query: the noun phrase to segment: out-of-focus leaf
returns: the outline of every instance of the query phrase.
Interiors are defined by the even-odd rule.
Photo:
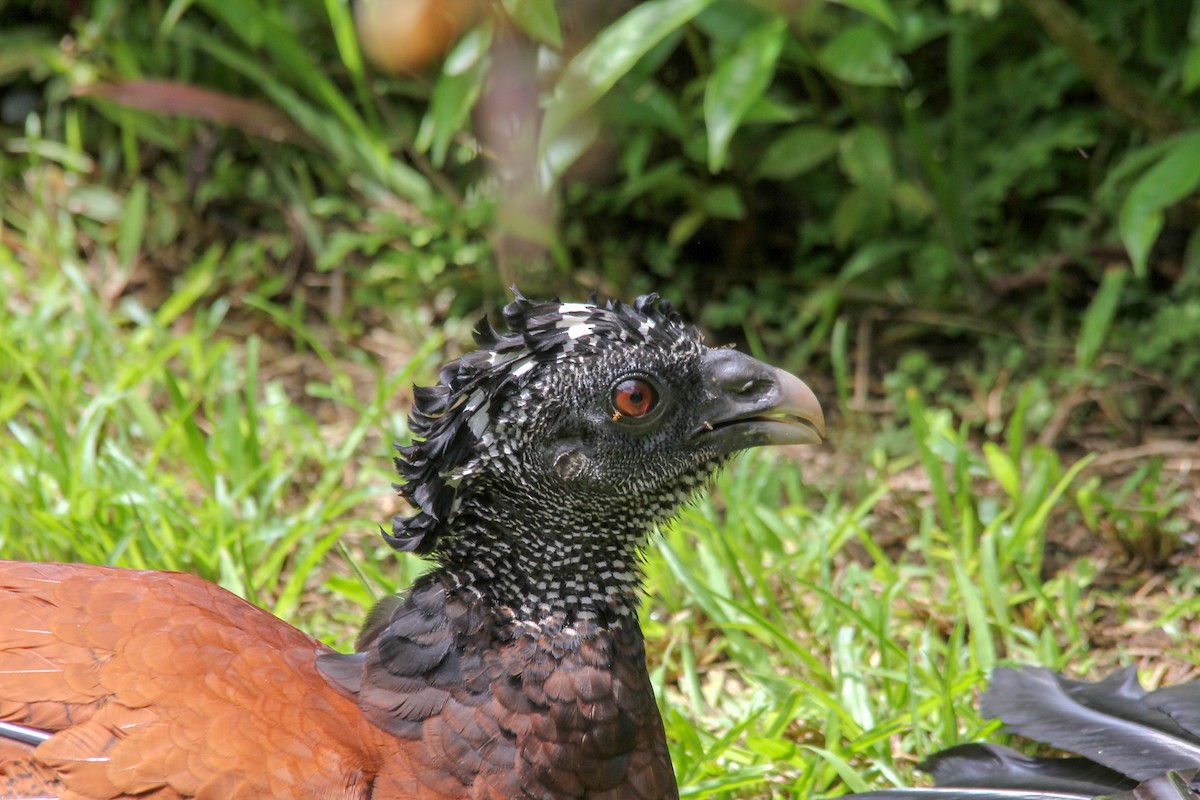
[[[819,62],[833,76],[848,83],[864,86],[900,86],[908,79],[908,71],[895,54],[890,43],[877,26],[870,24],[859,24],[843,30],[820,51]]]
[[[1020,482],[1019,469],[1009,453],[993,442],[984,442],[983,451],[991,473],[1004,491],[1012,498],[1019,499],[1022,488]]]
[[[1185,93],[1190,93],[1200,86],[1200,43],[1196,43],[1189,48],[1184,63],[1182,73],[1182,91]]]
[[[390,155],[384,143],[378,140],[360,121],[355,126],[343,126],[339,119],[320,111],[271,73],[265,70],[254,60],[198,27],[183,21],[177,27],[174,36],[204,50],[214,58],[250,79],[280,108],[286,108],[289,115],[300,127],[327,150],[353,162],[365,177],[378,182],[399,195],[421,203],[433,194],[429,181],[418,172]]]
[[[334,40],[343,63],[355,78],[361,78],[364,74],[364,64],[355,29],[353,15],[351,9],[352,4],[334,0],[325,0],[325,6]]]
[[[755,123],[782,124],[793,123],[805,117],[805,108],[796,105],[777,101],[776,99],[764,94],[759,96],[745,114],[742,120],[743,124]]]
[[[897,29],[898,25],[896,14],[885,0],[832,0],[845,6],[859,11],[870,16],[893,30]]]
[[[728,48],[745,38],[750,32],[778,15],[765,8],[766,3],[746,2],[723,0],[710,6],[695,18],[694,27],[703,33],[707,38]]]
[[[480,94],[488,63],[487,55],[492,36],[492,27],[486,24],[477,27],[465,35],[449,54],[443,63],[443,71],[434,90],[428,111],[423,119],[415,141],[416,148],[421,151],[430,151],[432,164],[438,168],[443,167],[451,139],[462,127]]]
[[[117,193],[107,187],[100,185],[83,185],[75,188],[70,195],[70,206],[73,213],[104,223],[112,223],[120,220],[125,209],[122,199]]]
[[[148,190],[144,180],[139,180],[133,187],[126,198],[120,222],[116,247],[119,265],[126,270],[131,269],[138,252],[142,246],[146,227]]]
[[[604,108],[606,120],[617,125],[628,127],[632,130],[657,128],[680,140],[687,137],[694,128],[693,123],[680,111],[677,99],[654,82],[648,82],[637,87],[636,92],[625,92],[621,86],[616,87],[605,101]]]
[[[503,0],[503,5],[509,16],[530,38],[557,49],[562,47],[562,37],[559,19],[552,0]]]
[[[1121,238],[1129,254],[1136,274],[1140,277],[1146,274],[1148,254],[1163,226],[1163,210],[1200,188],[1200,132],[1191,132],[1178,137],[1158,162],[1144,173],[1134,184],[1120,210],[1119,227]]]
[[[588,149],[595,140],[599,131],[599,122],[595,114],[588,113],[575,118],[551,140],[547,143],[539,161],[539,178],[544,186],[550,186]]]
[[[681,159],[673,158],[656,165],[642,174],[627,180],[623,183],[617,197],[618,208],[623,208],[636,199],[649,195],[652,200],[658,201],[688,196],[696,191],[696,179],[684,171],[684,163]]]
[[[13,27],[6,31],[0,33],[0,81],[10,75],[29,70],[47,60],[49,55],[54,52],[56,45],[53,37],[49,31],[38,27]]]
[[[553,149],[560,156],[551,163],[542,163],[539,172],[544,179],[555,180],[571,162],[562,162],[561,156],[573,149],[556,146],[555,141],[575,119],[592,106],[656,44],[685,24],[714,0],[653,0],[638,5],[603,31],[569,63],[558,80],[544,117],[539,142],[539,161],[546,162],[548,153]]]
[[[891,201],[897,210],[915,218],[928,218],[933,212],[936,206],[926,189],[917,183],[910,181],[901,181],[894,186],[891,193]]]
[[[745,218],[746,210],[742,197],[736,187],[728,184],[721,184],[710,189],[705,193],[703,207],[708,215],[715,218],[741,220]]]
[[[891,240],[887,241],[868,243],[858,250],[844,264],[838,274],[837,281],[839,285],[847,285],[871,271],[881,264],[887,263],[913,249],[912,242]]]
[[[870,232],[878,230],[890,216],[886,197],[866,187],[855,187],[843,195],[834,213],[831,224],[835,245],[844,248],[856,240],[860,240]]]
[[[668,232],[668,244],[674,247],[680,247],[690,239],[708,219],[708,215],[702,210],[696,209],[682,214],[671,226]]]
[[[224,20],[229,31],[257,50],[261,47],[270,57],[270,61],[286,79],[289,86],[303,91],[336,115],[346,125],[366,138],[370,138],[361,119],[341,90],[321,69],[313,60],[309,51],[297,38],[297,33],[280,11],[261,7],[252,13],[241,8],[231,14],[222,0],[197,0],[197,4],[217,18]]]
[[[704,113],[708,137],[708,164],[710,172],[716,173],[723,168],[733,135],[748,110],[769,86],[782,47],[786,30],[786,20],[778,17],[750,32],[715,68],[707,84],[704,101]]]
[[[122,106],[167,116],[186,116],[214,123],[233,126],[247,133],[272,140],[307,144],[311,141],[289,118],[273,107],[257,101],[240,98],[202,87],[171,81],[146,80],[109,83],[79,87],[74,90],[74,95],[108,100]]]
[[[229,30],[234,33],[246,44],[255,50],[259,49],[266,37],[265,8],[256,0],[246,0],[237,4],[220,2],[216,0],[189,0],[181,12],[174,5],[164,19],[164,33],[170,33],[187,8],[197,3],[203,7],[207,13]]]
[[[889,188],[894,178],[894,166],[887,140],[878,130],[872,127],[860,126],[846,135],[840,143],[840,165],[843,172],[853,184],[885,190]]]
[[[779,180],[789,180],[807,172],[825,162],[837,152],[839,141],[838,135],[824,127],[816,125],[806,125],[792,128],[768,145],[757,167],[757,174],[761,177]]]
[[[1103,346],[1119,305],[1127,274],[1126,269],[1118,267],[1106,271],[1099,288],[1088,308],[1082,320],[1079,340],[1076,347],[1077,365],[1086,369],[1092,364]]]

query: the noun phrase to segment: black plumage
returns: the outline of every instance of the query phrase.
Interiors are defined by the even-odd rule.
[[[859,800],[1075,800],[1098,797],[1131,798],[1138,800],[1198,800],[1200,796],[1200,681],[1147,692],[1141,685],[1133,668],[1122,669],[1097,682],[1071,680],[1044,668],[998,668],[980,706],[985,715],[1003,720],[1006,730],[1078,755],[1070,758],[1030,757],[1001,746],[986,744],[963,744],[933,755],[921,767],[933,775],[938,788],[887,790],[856,795]]]
[[[736,451],[761,444],[818,441],[823,424],[815,397],[799,380],[735,351],[709,349],[669,306],[651,295],[626,304],[533,303],[519,295],[504,313],[510,333],[500,334],[485,320],[474,329],[479,349],[442,368],[437,386],[416,390],[412,421],[416,442],[398,449],[399,489],[416,513],[397,516],[385,538],[396,549],[427,554],[439,564],[403,598],[389,600],[369,616],[354,655],[321,657],[322,670],[379,726],[406,742],[431,796],[656,800],[678,797],[664,732],[651,687],[638,619],[641,549],[653,525],[670,517]]]

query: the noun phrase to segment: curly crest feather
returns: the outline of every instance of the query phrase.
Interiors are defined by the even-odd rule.
[[[636,342],[658,337],[700,339],[694,328],[685,327],[677,311],[655,294],[640,295],[631,306],[614,300],[605,305],[530,301],[514,290],[515,300],[504,308],[503,315],[511,333],[498,333],[484,316],[473,331],[478,349],[442,367],[437,386],[415,387],[410,423],[416,441],[408,446],[397,445],[396,467],[404,482],[394,486],[418,511],[412,516],[395,515],[391,533],[382,532],[386,542],[397,551],[429,553],[446,531],[460,479],[468,472],[502,399],[523,385],[538,364],[559,359],[570,353],[587,352],[612,341]]]

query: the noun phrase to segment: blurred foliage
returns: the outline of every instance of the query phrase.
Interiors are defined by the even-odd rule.
[[[1195,665],[1197,593],[1194,440],[1200,433],[1200,205],[1200,0],[614,0],[357,0],[386,15],[388,4],[453,3],[457,26],[388,63],[434,61],[418,71],[389,75],[363,58],[352,4],[342,0],[12,0],[0,9],[0,319],[0,420],[13,443],[0,451],[0,550],[24,558],[76,558],[197,571],[345,643],[377,593],[409,581],[377,547],[371,522],[393,512],[369,488],[387,485],[380,429],[405,438],[396,400],[410,380],[428,381],[436,350],[468,339],[459,317],[502,302],[514,282],[530,295],[663,292],[707,327],[791,367],[827,358],[841,410],[834,459],[731,472],[663,538],[663,557],[649,560],[646,626],[677,770],[687,797],[805,796],[908,780],[907,756],[987,732],[972,703],[984,671],[1002,657],[1087,669],[1142,653]],[[304,410],[320,400],[353,418],[317,421]],[[403,47],[379,21],[371,52]],[[1084,459],[1115,441],[1150,444]]]
[[[514,281],[531,293],[665,291],[711,328],[740,331],[753,347],[785,352],[797,364],[826,349],[837,320],[871,317],[893,324],[890,342],[911,347],[947,340],[968,344],[998,335],[1045,347],[1045,359],[1089,368],[1111,349],[1175,382],[1197,382],[1200,364],[1191,353],[1200,302],[1197,188],[1200,184],[1200,3],[1193,0],[1080,0],[956,0],[651,0],[647,2],[504,0],[456,16],[464,27],[439,64],[401,75],[385,75],[365,61],[355,36],[353,3],[309,0],[178,0],[145,4],[25,0],[0,10],[0,116],[6,225],[27,237],[19,189],[40,164],[60,169],[69,195],[106,180],[148,187],[158,242],[193,253],[215,241],[234,249],[247,230],[272,231],[265,273],[322,275],[378,306],[409,306],[437,295],[450,314],[500,300]],[[421,0],[366,0],[374,9]],[[971,330],[964,317],[997,323]]]

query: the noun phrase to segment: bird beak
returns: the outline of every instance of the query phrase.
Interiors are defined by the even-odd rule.
[[[805,383],[793,375],[734,350],[708,350],[704,364],[705,384],[701,410],[701,423],[694,434],[697,440],[722,452],[729,453],[758,446],[821,443],[825,434],[824,416],[818,399]]]

